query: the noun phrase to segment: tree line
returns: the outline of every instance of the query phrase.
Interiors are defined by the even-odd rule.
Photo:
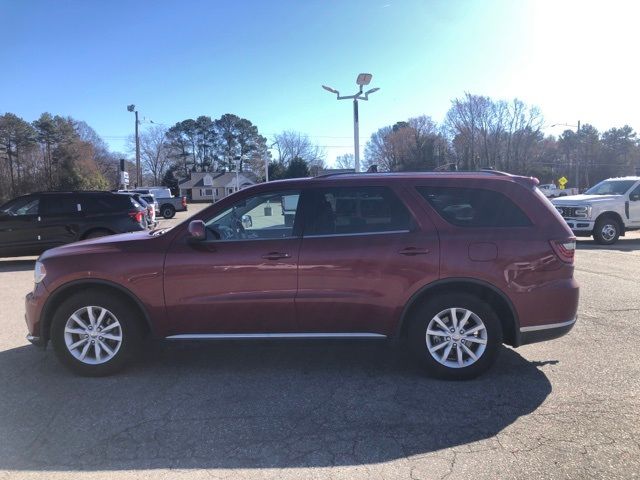
[[[115,178],[117,161],[105,143],[92,128],[82,121],[78,121],[70,117],[54,116],[46,112],[33,122],[28,122],[12,113],[0,114],[0,200],[4,201],[15,196],[29,192],[45,190],[88,189],[105,189],[111,186],[111,180]]]
[[[552,182],[563,176],[569,179],[569,185],[584,188],[605,178],[635,174],[640,166],[640,144],[636,132],[628,125],[601,132],[589,124],[567,128],[559,137],[545,136],[542,131],[544,120],[539,109],[516,99],[509,101],[495,100],[485,96],[466,94],[461,98],[454,99],[442,123],[438,125],[429,115],[411,118],[380,129],[372,135],[365,148],[364,166],[377,165],[379,170],[391,171],[472,170],[491,168],[516,174],[536,176],[543,182]],[[340,157],[337,163],[345,168],[353,158]]]
[[[544,120],[540,110],[517,99],[506,101],[468,93],[451,101],[451,107],[440,124],[427,115],[402,120],[375,131],[365,145],[363,164],[365,168],[376,165],[379,171],[475,170],[482,168],[492,168],[518,174],[535,176],[544,182],[556,181],[560,176],[568,177],[570,186],[586,187],[608,177],[635,174],[640,164],[640,144],[636,132],[628,125],[600,132],[590,124],[568,128],[558,137],[543,135]],[[266,164],[270,180],[317,175],[326,167],[326,152],[302,132],[284,131],[267,139],[250,120],[228,113],[216,118],[205,116],[180,121],[171,126],[153,125],[140,132],[140,147],[144,184],[175,187],[193,172],[219,172],[240,170],[252,174],[257,180],[264,179]],[[31,123],[10,112],[0,115],[0,201],[37,190],[92,189],[109,189],[118,187],[118,159],[126,157],[130,178],[134,178],[135,139],[130,137],[128,154],[112,152],[96,132],[85,122],[68,117],[44,113]],[[339,168],[354,168],[353,154],[337,156],[332,166]]]

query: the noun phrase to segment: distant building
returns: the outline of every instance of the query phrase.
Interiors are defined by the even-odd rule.
[[[238,190],[246,188],[257,183],[252,179],[250,174],[230,172],[226,173],[216,172],[192,172],[190,179],[179,184],[180,195],[187,197],[188,200],[194,202],[214,202],[222,199]]]

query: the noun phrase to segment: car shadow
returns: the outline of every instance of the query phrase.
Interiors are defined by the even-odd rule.
[[[7,272],[29,271],[34,269],[35,258],[33,259],[0,259],[0,273]]]
[[[621,237],[614,245],[601,245],[592,240],[585,240],[579,239],[577,243],[578,250],[598,250],[607,251],[607,250],[623,252],[632,252],[640,250],[640,238],[627,238]]]
[[[543,371],[513,350],[504,348],[495,367],[481,378],[465,382],[448,382],[427,378],[416,368],[406,352],[383,343],[240,342],[203,344],[152,344],[141,360],[120,375],[103,378],[81,378],[68,373],[55,359],[51,348],[44,353],[28,346],[0,352],[0,377],[3,387],[0,397],[0,470],[73,471],[91,469],[108,470],[170,468],[191,469],[316,467],[378,463],[491,438],[521,417],[539,408],[553,388]]]

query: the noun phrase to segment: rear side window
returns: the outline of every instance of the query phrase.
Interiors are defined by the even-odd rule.
[[[379,233],[410,230],[410,214],[400,199],[389,189],[385,187],[336,187],[310,190],[313,208],[311,214],[306,217],[305,235],[329,235]]]
[[[464,227],[518,227],[529,226],[533,224],[523,211],[505,195],[499,192],[491,190],[472,188],[428,187],[417,187],[418,191],[444,220],[454,225]]]
[[[83,197],[80,201],[82,211],[86,213],[107,213],[127,210],[127,211],[132,209],[132,201],[128,195],[117,195],[95,195]]]
[[[46,215],[70,215],[77,214],[79,211],[78,198],[74,195],[43,195],[40,210],[41,214]]]

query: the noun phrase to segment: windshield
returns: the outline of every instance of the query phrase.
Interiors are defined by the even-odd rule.
[[[599,183],[585,192],[586,194],[591,195],[622,195],[626,193],[630,189],[631,189],[636,182],[635,180],[606,180]]]

